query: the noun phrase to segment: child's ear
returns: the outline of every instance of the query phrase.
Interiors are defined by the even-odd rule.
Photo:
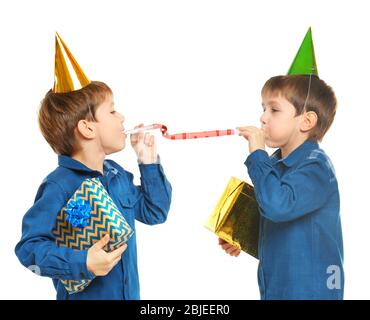
[[[301,129],[303,132],[307,132],[314,128],[316,126],[318,117],[316,113],[312,111],[308,111],[303,114],[303,120],[301,124]]]
[[[92,122],[90,122],[86,120],[79,120],[78,124],[77,125],[77,130],[83,137],[87,139],[91,139],[95,138],[96,134],[96,129]]]

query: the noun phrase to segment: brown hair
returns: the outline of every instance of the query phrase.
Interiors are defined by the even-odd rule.
[[[283,76],[276,76],[269,79],[262,88],[262,95],[271,94],[280,94],[290,102],[296,108],[296,115],[300,115],[305,112],[312,111],[316,113],[317,117],[317,123],[310,133],[309,139],[317,141],[321,141],[333,122],[335,114],[336,114],[337,102],[334,92],[330,86],[316,76],[302,75],[287,75]]]
[[[41,103],[38,115],[39,126],[43,136],[55,152],[60,155],[71,155],[76,149],[75,129],[79,121],[84,119],[90,121],[95,121],[95,113],[98,106],[104,102],[107,96],[112,94],[112,90],[103,82],[93,81],[82,89],[66,93],[54,93],[52,90],[48,91]]]

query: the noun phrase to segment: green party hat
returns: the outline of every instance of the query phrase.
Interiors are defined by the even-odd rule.
[[[316,62],[312,37],[311,26],[307,32],[299,49],[288,72],[288,75],[314,75],[318,76],[318,72]]]

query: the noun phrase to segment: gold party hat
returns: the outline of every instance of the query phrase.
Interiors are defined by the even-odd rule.
[[[73,91],[78,90],[86,86],[91,83],[65,44],[57,32],[56,35],[56,42],[55,62],[54,81],[54,85],[53,92],[58,93],[64,93]]]

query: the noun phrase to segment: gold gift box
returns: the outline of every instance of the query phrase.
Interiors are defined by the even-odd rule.
[[[260,214],[258,208],[258,204],[255,197],[253,186],[232,176],[223,193],[211,215],[205,226],[213,232],[220,238],[237,247],[249,254],[258,259],[259,218]]]

